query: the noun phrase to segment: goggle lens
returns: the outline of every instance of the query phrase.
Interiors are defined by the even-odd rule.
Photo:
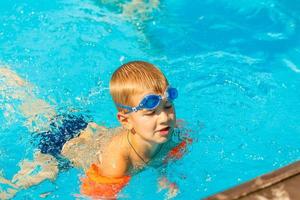
[[[150,95],[146,97],[142,103],[143,106],[141,106],[145,109],[153,110],[154,109],[158,106],[162,98],[158,95]],[[166,92],[166,95],[167,99],[172,101],[177,98],[178,94],[178,92],[176,88],[168,88]]]
[[[143,106],[145,109],[149,109],[151,110],[156,108],[160,102],[160,97],[156,95],[152,95],[148,96],[146,100],[143,104]]]
[[[173,100],[177,98],[178,96],[178,92],[176,88],[168,88],[167,91],[167,97],[169,100]]]

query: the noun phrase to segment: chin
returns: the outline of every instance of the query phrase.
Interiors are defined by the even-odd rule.
[[[157,143],[162,144],[168,142],[170,140],[170,136],[169,135],[166,137],[161,137],[158,141]]]

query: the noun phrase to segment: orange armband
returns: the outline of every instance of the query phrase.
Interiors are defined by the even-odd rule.
[[[167,161],[171,159],[180,159],[186,151],[187,147],[187,145],[192,143],[194,141],[190,138],[187,138],[184,140],[172,149],[169,152],[166,157],[165,161]]]
[[[86,173],[86,177],[81,179],[82,183],[81,188],[81,193],[88,196],[92,197],[105,198],[116,198],[118,193],[122,188],[126,186],[130,179],[130,176],[126,176],[119,178],[112,178],[101,176],[100,170],[98,166],[96,164],[92,164],[90,168],[88,169]]]

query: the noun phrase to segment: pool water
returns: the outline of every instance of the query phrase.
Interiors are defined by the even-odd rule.
[[[177,118],[184,120],[186,127],[195,141],[184,158],[167,166],[168,179],[177,183],[180,192],[174,199],[199,199],[236,185],[295,161],[300,158],[300,12],[299,2],[290,0],[283,1],[269,0],[244,0],[236,1],[214,0],[193,1],[189,0],[164,0],[155,5],[150,5],[152,1],[132,7],[129,1],[89,0],[56,0],[52,1],[40,0],[0,1],[0,64],[8,67],[32,85],[32,94],[47,102],[58,112],[65,112],[74,109],[92,117],[94,121],[109,127],[119,126],[117,120],[111,117],[117,113],[108,91],[109,80],[113,71],[123,63],[133,60],[147,60],[159,66],[168,78],[170,83],[179,89],[179,97],[176,101]],[[0,90],[0,172],[9,179],[18,171],[18,163],[24,159],[31,159],[35,149],[30,132],[25,126],[26,118],[20,112],[19,106],[22,102],[10,97],[9,90]],[[72,169],[60,173],[56,181],[52,182],[48,181],[18,193],[14,199],[38,199],[42,193],[53,199],[75,199],[79,193],[80,177],[84,174],[78,169]],[[135,176],[120,195],[120,199],[164,199],[166,191],[158,191],[157,182],[158,174],[155,169],[149,168]],[[0,84],[4,84],[0,75]]]

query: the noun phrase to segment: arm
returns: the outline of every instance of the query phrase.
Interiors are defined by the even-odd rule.
[[[104,150],[103,154],[99,155],[100,166],[101,170],[101,175],[107,177],[118,178],[127,175],[128,169],[129,169],[131,164],[128,153],[126,147],[121,147],[123,146],[121,142],[120,143],[119,138],[112,140],[112,141]]]
[[[105,198],[116,198],[118,193],[122,188],[126,186],[130,179],[130,176],[126,176],[127,172],[130,167],[130,163],[127,155],[126,154],[126,149],[123,149],[121,143],[113,141],[109,144],[105,149],[103,154],[99,156],[100,165],[92,164],[90,168],[86,172],[86,177],[82,179],[81,193],[90,197]]]
[[[170,149],[165,158],[163,162],[166,164],[170,161],[180,159],[185,154],[187,150],[187,146],[189,145],[194,141],[186,134],[182,134],[181,130],[180,132],[175,132],[175,141],[170,141],[169,146]],[[167,190],[168,191],[166,194],[166,199],[169,199],[174,197],[179,193],[179,189],[175,182],[171,182],[167,177],[166,172],[166,168],[164,167],[160,169],[159,170],[160,175],[158,179],[158,183],[159,191],[163,190]]]

